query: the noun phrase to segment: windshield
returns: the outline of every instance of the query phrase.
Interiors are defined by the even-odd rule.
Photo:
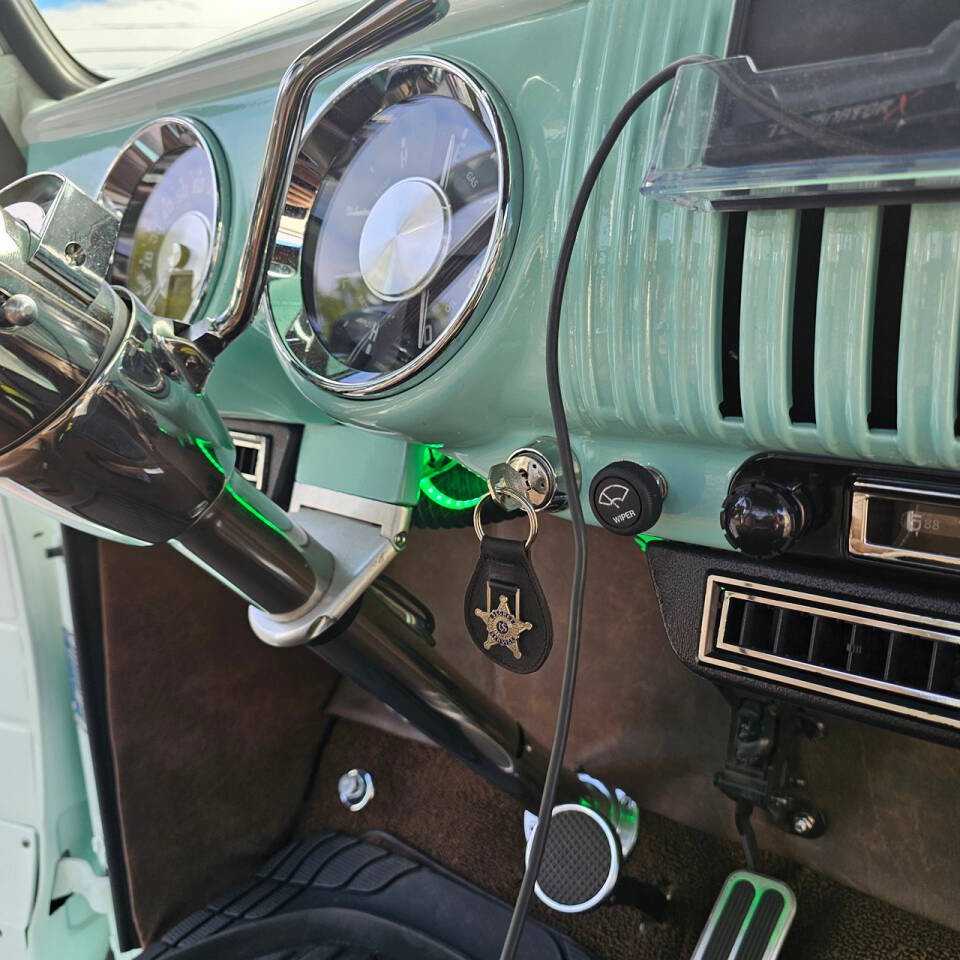
[[[119,77],[309,3],[315,0],[170,0],[36,0],[37,7],[56,36],[71,55],[89,70],[106,77]]]

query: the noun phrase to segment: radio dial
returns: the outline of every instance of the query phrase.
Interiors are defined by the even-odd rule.
[[[758,559],[771,558],[789,550],[809,526],[811,511],[808,497],[800,484],[793,485],[762,479],[743,482],[734,486],[723,503],[721,515],[721,526],[728,541],[734,548]]]

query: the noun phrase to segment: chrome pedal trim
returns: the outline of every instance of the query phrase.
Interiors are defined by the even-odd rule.
[[[960,658],[960,622],[933,617],[719,575],[710,575],[707,579],[698,655],[699,662],[722,669],[771,680],[781,684],[942,725],[960,729],[960,696],[889,681],[885,679],[745,646],[732,636],[729,627],[731,604],[739,601],[882,632],[942,645]],[[926,708],[925,703],[942,711]]]
[[[770,877],[740,869],[730,874],[719,894],[691,960],[736,960],[742,956],[751,960],[773,960],[779,955],[796,913],[796,897],[788,886]]]

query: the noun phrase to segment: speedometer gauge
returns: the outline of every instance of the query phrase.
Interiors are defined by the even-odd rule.
[[[311,124],[300,147],[274,251],[269,293],[277,340],[299,369],[327,389],[355,396],[375,394],[397,386],[427,367],[480,313],[497,286],[517,183],[510,179],[513,134],[503,110],[498,110],[488,90],[456,65],[432,58],[401,58],[365,71],[332,97]]]
[[[128,141],[109,171],[100,192],[100,201],[120,215],[121,223],[112,265],[111,281],[129,288],[154,315],[178,321],[189,321],[202,301],[215,261],[221,234],[220,211],[220,188],[217,169],[209,139],[197,126],[183,119],[165,118],[146,125]]]

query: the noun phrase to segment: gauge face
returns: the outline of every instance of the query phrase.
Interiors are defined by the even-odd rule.
[[[189,321],[200,304],[212,271],[220,234],[218,179],[210,148],[195,126],[181,120],[160,120],[148,125],[132,138],[113,165],[100,192],[104,202],[122,216],[112,268],[111,281],[128,287],[154,315],[180,321]]]
[[[503,239],[507,192],[507,157],[501,121],[483,90],[457,67],[435,60],[398,60],[365,73],[338,94],[321,110],[302,143],[274,253],[269,297],[277,331],[286,351],[324,387],[355,396],[376,393],[403,382],[435,358],[465,324],[488,284]]]

